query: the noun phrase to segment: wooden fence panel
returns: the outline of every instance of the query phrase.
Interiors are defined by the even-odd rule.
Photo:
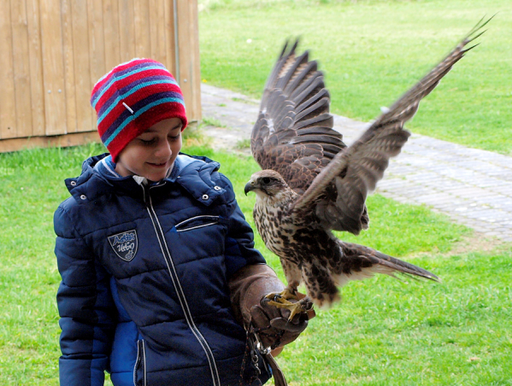
[[[146,2],[140,1],[135,2],[134,15],[135,40],[136,44],[136,56],[145,58],[150,57],[151,51],[150,28],[150,23],[146,22],[149,20],[149,6]]]
[[[103,8],[104,36],[105,43],[110,43],[105,48],[105,65],[106,69],[112,68],[121,62],[120,39],[119,37],[121,28],[120,27],[119,8],[119,4],[117,0],[112,1],[103,1]]]
[[[175,45],[176,43],[175,35],[176,29],[174,25],[174,2],[164,0],[164,17],[166,49],[166,55],[165,62],[161,62],[167,64],[168,68],[177,80],[176,65],[177,63],[176,56],[177,58]],[[195,39],[190,39],[191,41]]]
[[[72,133],[77,131],[76,89],[75,86],[74,60],[73,53],[73,37],[74,33],[73,28],[73,20],[72,5],[70,0],[61,0],[61,12],[63,35],[63,44],[62,48],[63,52],[63,59],[65,87],[66,117],[66,133]]]
[[[16,136],[21,136],[27,133],[31,133],[32,123],[31,95],[30,84],[30,61],[24,59],[29,58],[27,10],[23,1],[15,1],[11,3],[11,14],[13,50],[13,58],[15,93],[15,102],[16,106],[27,106],[16,110],[16,128],[15,132]]]
[[[198,111],[201,111],[200,98],[193,98],[198,89],[200,93],[199,46],[198,39],[190,41],[189,36],[194,36],[194,32],[198,30],[197,17],[193,17],[198,13],[196,1],[180,0],[176,0],[177,8],[177,14],[189,21],[188,23],[178,23],[178,44],[179,70],[178,81],[183,92],[187,109],[187,114],[194,114]]]
[[[72,70],[74,75],[75,94],[73,99],[75,104],[76,112],[76,131],[79,132],[87,131],[94,126],[94,113],[91,108],[87,109],[83,106],[89,106],[90,92],[93,84],[91,80],[91,61],[89,48],[89,30],[91,23],[88,17],[87,4],[81,0],[71,0],[72,18],[72,32],[73,36],[71,49],[72,54],[73,66]]]
[[[88,8],[89,26],[89,55],[91,63],[91,84],[94,84],[100,77],[104,75],[106,71],[105,50],[106,43],[105,40],[108,39],[111,43],[113,36],[105,36],[104,31],[102,0],[87,0]],[[139,3],[140,1],[135,2]]]
[[[119,41],[120,51],[122,54],[121,62],[125,61],[126,57],[131,58],[135,57],[136,47],[135,32],[135,28],[126,28],[126,26],[133,26],[134,24],[135,15],[134,4],[133,0],[119,0],[119,23],[120,27],[119,36]]]
[[[31,145],[40,146],[49,143],[63,146],[74,145],[97,138],[94,111],[89,104],[90,92],[95,82],[115,65],[137,57],[153,58],[165,64],[176,78],[182,88],[190,121],[197,121],[201,118],[199,56],[197,14],[197,1],[180,0],[0,0],[0,84],[2,88],[0,95],[0,151],[12,151]]]
[[[39,0],[27,0],[27,17],[28,29],[30,73],[32,122],[31,136],[40,136],[45,135],[44,89],[43,78],[42,53],[41,32]]]
[[[60,0],[44,0],[40,1],[41,21],[42,53],[45,114],[45,129],[47,135],[67,134],[66,121],[66,102],[62,45],[63,37],[60,13]]]
[[[12,36],[11,14],[9,1],[0,1],[0,35],[0,69],[0,84],[2,89],[0,103],[0,134],[1,138],[12,138],[16,137],[16,104],[14,78],[14,70],[13,57],[10,53],[13,51]]]

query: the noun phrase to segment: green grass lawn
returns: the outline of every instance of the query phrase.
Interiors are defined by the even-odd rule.
[[[292,385],[503,385],[512,385],[512,333],[510,329],[512,292],[512,278],[511,245],[501,245],[486,253],[473,246],[474,234],[466,228],[456,225],[422,207],[399,204],[373,195],[369,201],[372,229],[355,240],[401,257],[434,272],[442,278],[442,284],[416,281],[406,283],[386,277],[350,284],[343,289],[343,302],[328,311],[319,310],[316,317],[302,336],[285,350],[278,359]],[[58,385],[59,329],[55,296],[60,280],[53,252],[54,240],[52,217],[57,205],[69,196],[62,179],[79,174],[82,160],[89,155],[102,152],[102,146],[91,145],[76,148],[32,150],[0,155],[0,304],[2,322],[0,329],[0,384],[5,385]],[[257,165],[243,157],[215,152],[203,147],[185,148],[186,152],[211,156],[222,163],[222,171],[229,176],[235,186],[241,207],[251,223],[254,195],[243,196],[243,186]],[[283,276],[278,260],[267,251],[257,235],[257,245],[272,266]],[[467,252],[455,253],[454,248]]]
[[[512,8],[510,0],[412,0],[408,1],[378,0],[345,1],[335,0],[199,0],[201,11],[199,16],[202,79],[209,84],[236,90],[256,98],[260,97],[266,78],[286,38],[301,37],[300,49],[311,49],[311,57],[319,60],[321,69],[325,72],[326,84],[331,94],[332,112],[355,119],[366,121],[373,119],[380,113],[380,107],[390,105],[439,61],[482,17],[496,15],[479,41],[480,45],[469,53],[422,103],[418,113],[408,127],[414,132],[469,146],[512,155],[512,44]]]

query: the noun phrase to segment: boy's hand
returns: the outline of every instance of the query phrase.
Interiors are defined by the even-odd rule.
[[[279,308],[273,305],[268,304],[269,300],[264,297],[259,304],[252,307],[251,310],[252,323],[256,332],[258,334],[263,345],[272,349],[283,346],[292,342],[305,330],[308,324],[308,320],[314,316],[314,313],[299,313],[289,322],[290,311],[287,309]]]
[[[278,308],[268,303],[270,301],[265,296],[271,293],[279,293],[286,289],[284,285],[277,277],[274,271],[268,266],[264,264],[246,266],[239,270],[229,282],[234,314],[237,319],[244,327],[248,331],[257,333],[263,345],[272,349],[283,346],[294,341],[307,326],[308,322],[314,315],[314,311],[303,312],[296,315],[289,322],[290,310],[282,308]]]

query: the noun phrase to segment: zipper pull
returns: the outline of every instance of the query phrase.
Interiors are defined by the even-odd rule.
[[[143,197],[143,201],[149,208],[150,204],[150,193],[148,184],[147,183],[145,184],[140,184],[141,189],[142,188]]]

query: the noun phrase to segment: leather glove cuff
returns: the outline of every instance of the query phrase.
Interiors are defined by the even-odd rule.
[[[231,297],[231,301],[236,320],[241,323],[247,330],[252,319],[251,310],[253,306],[258,305],[264,296],[272,292],[281,292],[285,287],[283,283],[278,279],[274,271],[267,264],[259,264],[255,265],[248,265],[239,270],[229,282],[229,286]]]
[[[264,346],[274,348],[285,345],[295,340],[308,325],[308,314],[297,314],[292,321],[288,321],[290,311],[270,305],[265,297],[270,293],[280,293],[286,287],[277,277],[274,271],[267,265],[251,265],[243,268],[237,272],[229,284],[231,293],[231,299],[235,316],[247,331],[252,326],[260,338]]]

